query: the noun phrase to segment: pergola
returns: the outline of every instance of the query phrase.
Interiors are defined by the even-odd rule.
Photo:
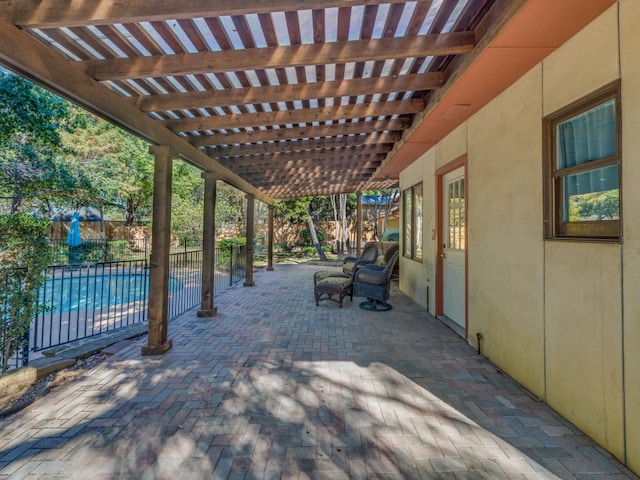
[[[252,215],[254,198],[271,205],[274,199],[353,192],[396,185],[402,170],[572,33],[571,26],[585,23],[597,0],[426,0],[422,1],[338,0],[157,0],[0,0],[0,63],[152,143],[155,157],[155,190],[149,314],[149,354],[165,352],[172,345],[167,338],[167,291],[172,159],[180,158],[202,169],[205,182],[205,220],[202,315],[214,315],[212,275],[213,226],[216,180],[221,179],[248,193],[248,215]],[[546,18],[545,29],[528,31],[491,51],[512,20],[526,9],[529,21]],[[521,53],[532,45],[536,52]],[[247,236],[252,235],[250,216]]]

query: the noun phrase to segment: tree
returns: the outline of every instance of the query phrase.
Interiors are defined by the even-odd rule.
[[[576,195],[571,198],[569,205],[569,221],[582,221],[589,220],[594,221],[618,219],[620,207],[619,200],[619,189],[608,190]]]
[[[2,372],[6,371],[10,358],[24,340],[37,307],[40,288],[45,280],[45,269],[52,259],[51,250],[47,240],[48,221],[40,219],[24,214],[12,214],[0,217],[0,351],[2,355]]]
[[[331,195],[331,202],[333,210],[333,216],[335,227],[336,253],[343,254],[346,247],[348,253],[351,254],[351,249],[348,232],[348,221],[349,217],[348,212],[347,214],[350,201],[349,194]]]
[[[215,211],[216,234],[216,238],[230,235],[236,237],[242,236],[242,231],[246,221],[246,194],[234,187],[220,180],[217,185],[216,212]]]
[[[281,200],[274,202],[274,216],[282,219],[286,222],[298,224],[304,222],[308,223],[308,230],[312,245],[315,246],[321,260],[326,260],[326,256],[320,244],[314,221],[322,215],[327,215],[326,207],[329,202],[328,197],[302,197],[298,198]]]
[[[199,244],[202,238],[203,224],[204,192],[204,182],[200,174],[200,170],[193,166],[182,161],[174,162],[172,177],[172,230],[177,236],[181,243]]]
[[[68,102],[16,75],[0,68],[0,190],[12,197],[11,212],[21,211],[23,199],[30,196],[62,195],[67,197],[78,186],[79,179],[60,158],[62,147],[60,133],[72,128],[76,120],[76,112]]]
[[[381,234],[387,229],[388,221],[394,203],[399,197],[399,193],[398,189],[388,189],[384,190],[368,192],[367,196],[370,200],[367,212],[368,217],[373,221],[374,229],[374,238],[379,241]]]
[[[62,134],[63,140],[69,151],[69,161],[88,179],[85,191],[75,196],[78,200],[99,207],[103,204],[116,208],[122,212],[126,225],[131,225],[142,217],[150,215],[153,190],[153,177],[154,165],[152,156],[149,152],[149,146],[147,142],[126,132],[119,128],[88,113],[84,113],[85,119],[83,127]]]

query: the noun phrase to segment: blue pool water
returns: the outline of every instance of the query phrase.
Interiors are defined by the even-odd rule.
[[[58,313],[89,309],[104,309],[118,305],[147,300],[149,281],[149,274],[110,274],[108,275],[81,275],[48,279],[40,291],[40,302],[48,307],[49,311]],[[169,291],[173,293],[183,288],[182,284],[177,280],[170,278]]]

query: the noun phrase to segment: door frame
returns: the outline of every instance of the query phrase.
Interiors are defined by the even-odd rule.
[[[469,183],[467,179],[467,155],[465,154],[435,170],[436,196],[435,202],[436,208],[436,233],[435,237],[436,245],[436,273],[435,312],[436,316],[444,314],[444,292],[443,269],[443,260],[442,256],[443,250],[442,244],[444,237],[443,222],[444,218],[443,213],[443,198],[444,188],[443,181],[445,175],[459,168],[464,167],[465,189],[465,194],[464,198],[465,206],[465,216],[464,239],[465,243],[464,258],[465,263],[464,270],[464,299],[465,303],[464,322],[464,335],[467,339],[468,325],[468,187]]]

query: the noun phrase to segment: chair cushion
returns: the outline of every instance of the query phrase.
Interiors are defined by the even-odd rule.
[[[344,273],[338,270],[322,270],[314,273],[314,284],[326,278],[331,277],[341,277],[345,275]]]
[[[331,284],[338,285],[341,289],[345,289],[349,287],[352,283],[352,279],[348,277],[327,277],[318,281],[316,285],[324,285]]]

